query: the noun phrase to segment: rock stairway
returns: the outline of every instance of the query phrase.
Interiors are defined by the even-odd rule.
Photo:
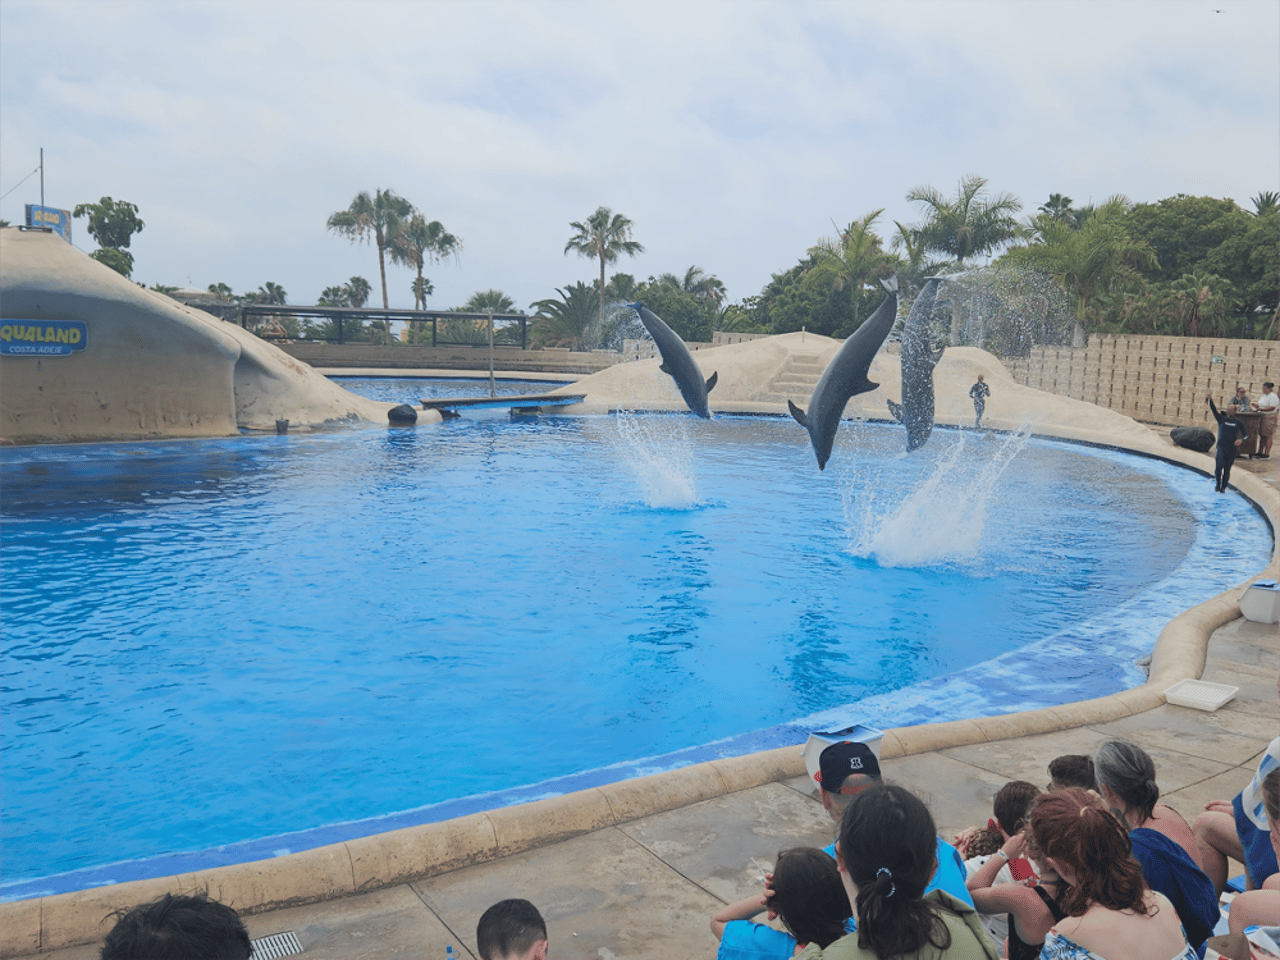
[[[767,402],[785,403],[789,400],[796,402],[800,407],[806,407],[814,389],[824,370],[821,358],[816,355],[793,354],[789,359],[787,365],[771,382],[766,390],[760,394],[759,400]]]

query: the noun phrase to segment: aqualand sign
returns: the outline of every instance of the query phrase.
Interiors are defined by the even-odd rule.
[[[87,344],[87,324],[83,321],[69,321],[6,320],[0,322],[0,355],[11,356],[65,356],[77,351],[84,350]]]

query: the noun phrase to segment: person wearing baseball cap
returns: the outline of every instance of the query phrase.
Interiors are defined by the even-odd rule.
[[[882,782],[881,768],[875,754],[867,744],[841,740],[826,747],[819,756],[819,769],[814,778],[818,785],[822,804],[838,828],[846,809],[854,797],[869,787]],[[924,893],[939,889],[972,906],[973,902],[966,884],[967,876],[963,860],[957,850],[939,836],[937,842],[937,868]],[[835,842],[823,850],[835,859]],[[846,927],[851,931],[856,929],[856,918],[850,918]]]

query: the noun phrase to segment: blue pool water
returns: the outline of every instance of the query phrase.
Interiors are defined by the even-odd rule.
[[[457,813],[459,799],[491,794],[488,805],[571,788],[584,772],[630,762],[596,777],[613,778],[687,762],[702,744],[739,752],[769,743],[751,731],[798,739],[801,717],[914,723],[947,715],[931,683],[970,683],[951,705],[971,715],[1088,696],[1140,682],[1124,651],[1148,649],[1165,620],[1265,566],[1272,545],[1267,527],[1240,497],[1214,497],[1209,480],[1158,462],[1041,441],[939,431],[922,452],[904,455],[901,427],[845,427],[828,470],[818,473],[803,430],[777,418],[656,416],[521,418],[474,414],[435,428],[0,450],[3,491],[3,849],[6,898],[66,887],[41,878],[76,870],[71,887],[184,869],[172,855],[233,844],[232,860],[332,842],[334,825],[420,811],[348,830],[358,834]],[[1034,697],[1025,684],[956,680],[968,669],[1006,677],[1018,669],[998,661],[1036,643],[1071,660],[1071,685],[1046,675]],[[396,401],[429,395],[421,384],[374,383],[362,388]],[[147,857],[151,866],[97,869]]]

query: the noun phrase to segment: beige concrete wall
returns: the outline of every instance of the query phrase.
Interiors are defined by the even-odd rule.
[[[348,392],[249,333],[132,282],[85,255],[52,233],[0,229],[0,337],[20,326],[47,329],[51,321],[80,321],[86,325],[84,349],[62,356],[0,355],[0,435],[6,443],[21,443],[234,435],[241,429],[274,430],[276,420],[290,420],[292,428],[356,421],[386,422],[387,404],[371,401]]]
[[[1003,361],[1015,380],[1024,386],[1099,405],[1147,423],[1175,426],[1212,426],[1213,422],[1204,397],[1211,392],[1219,406],[1242,384],[1255,400],[1264,381],[1276,381],[1278,353],[1275,341],[1155,336],[1092,335],[1085,348],[1049,347],[1034,348],[1029,358]]]
[[[279,348],[297,360],[311,366],[329,369],[358,368],[468,370],[488,369],[489,355],[487,347],[447,346],[347,344],[331,344],[308,342],[281,342]],[[521,350],[517,348],[494,346],[494,371],[517,371],[591,374],[621,361],[621,355],[613,352],[572,352],[568,350]]]

